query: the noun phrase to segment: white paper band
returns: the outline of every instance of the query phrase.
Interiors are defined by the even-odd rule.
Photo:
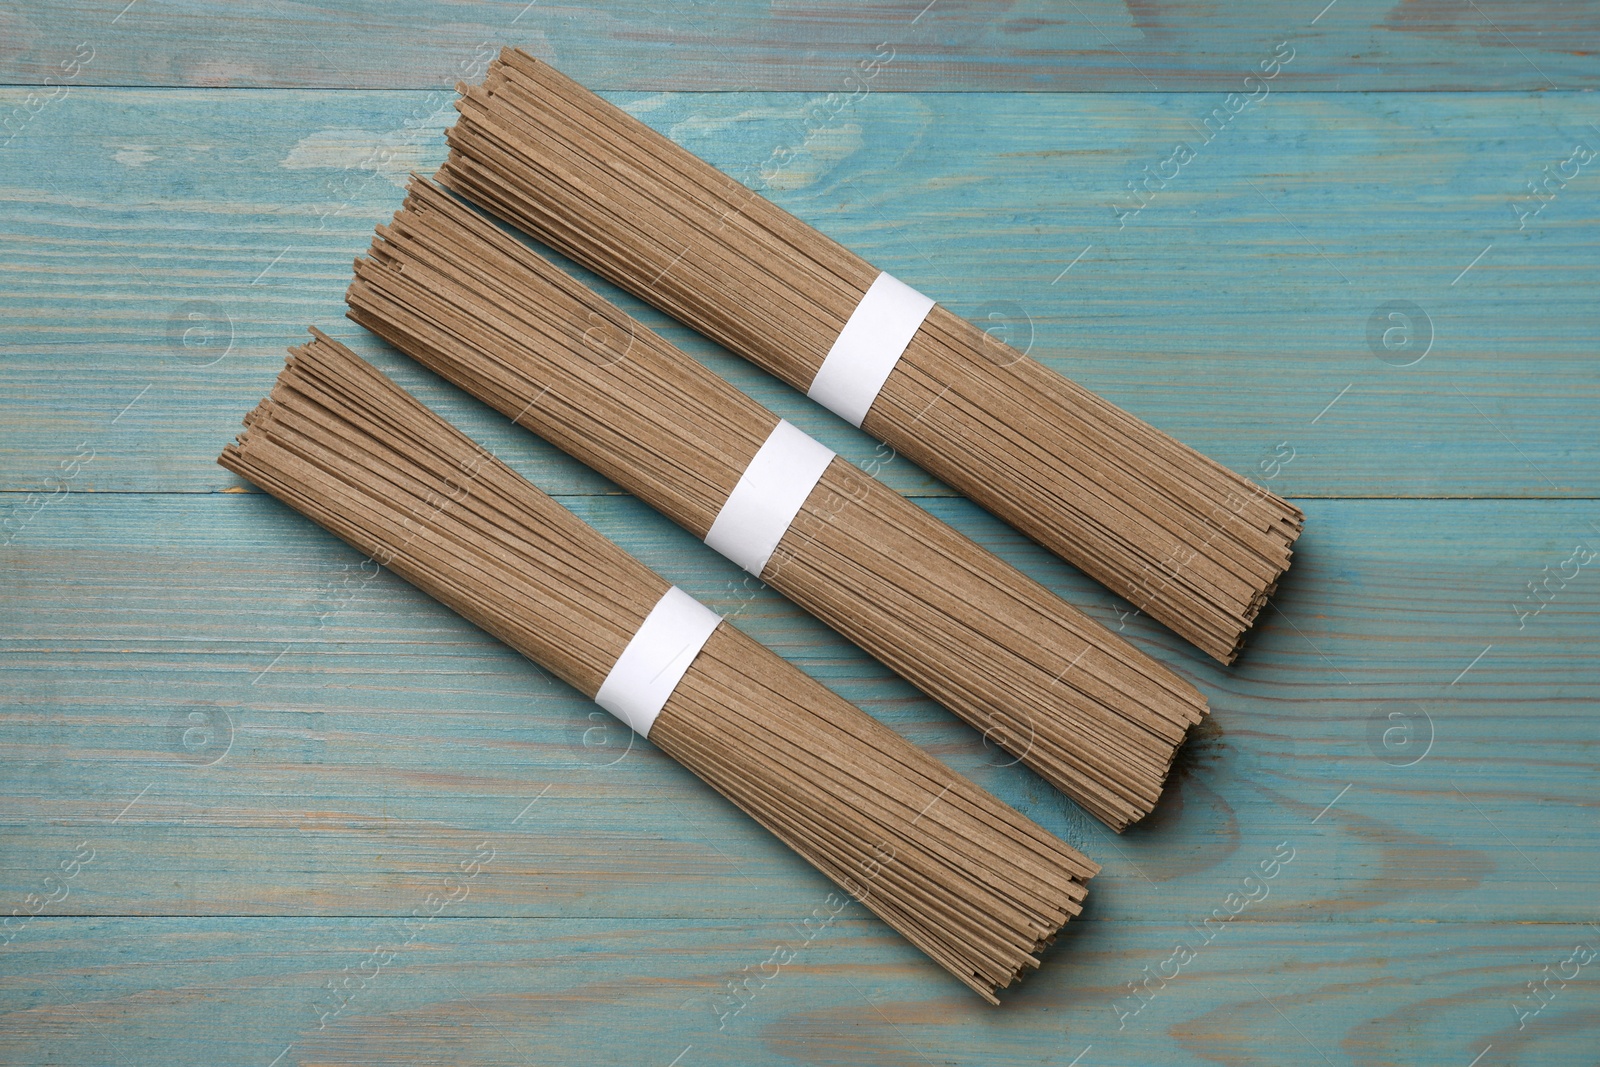
[[[790,525],[836,453],[785,420],[780,420],[741,476],[705,537],[706,544],[758,578]]]
[[[645,738],[659,713],[722,618],[676,586],[666,592],[649,613],[608,674],[594,700]]]
[[[877,395],[935,302],[887,273],[880,273],[859,302],[830,350],[808,390],[808,396],[859,428]]]

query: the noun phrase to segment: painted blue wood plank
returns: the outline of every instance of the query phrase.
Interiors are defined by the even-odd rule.
[[[368,578],[354,553],[271,499],[255,494],[64,494],[0,553],[9,582],[0,638],[0,806],[1,890],[20,898],[93,828],[106,878],[75,907],[97,914],[333,914],[377,908],[419,871],[442,872],[455,862],[452,841],[509,820],[536,796],[519,882],[472,900],[464,913],[540,916],[767,916],[827,891],[822,878],[644,742],[631,747],[593,706],[387,573]],[[1238,668],[1220,669],[1105,598],[1093,586],[962,501],[930,501],[942,515],[1190,676],[1212,702],[1213,720],[1185,753],[1168,797],[1149,822],[1119,839],[865,656],[771,593],[749,594],[731,566],[631,498],[582,496],[564,500],[606,534],[805,669],[1104,863],[1090,914],[1110,920],[1183,918],[1227,896],[1256,855],[1293,838],[1299,894],[1262,904],[1259,917],[1314,921],[1452,919],[1570,921],[1591,919],[1599,724],[1593,715],[1600,558],[1562,568],[1576,542],[1600,549],[1587,501],[1312,501],[1301,559]],[[1519,619],[1512,607],[1544,570],[1576,572],[1539,613]]]
[[[616,0],[582,5],[504,0],[295,3],[264,7],[190,0],[47,0],[8,12],[0,68],[6,81],[36,84],[64,73],[59,64],[80,46],[93,50],[77,79],[87,84],[448,89],[502,44],[524,47],[598,89],[799,89],[846,94],[864,89],[923,90],[1238,91],[1278,43],[1291,40],[1298,53],[1291,83],[1306,89],[1593,89],[1599,77],[1600,19],[1584,0],[1476,0],[1468,4],[1383,0],[1324,0],[1269,7],[1206,3],[1016,0],[1000,5],[946,0],[779,2],[748,0]]]
[[[1282,30],[1257,12],[1204,5],[936,6],[917,12],[717,5],[279,7],[219,18],[175,0],[116,1],[1,13],[0,80],[34,82],[78,57],[64,93],[0,92],[0,523],[0,916],[0,1063],[597,1063],[1576,1064],[1591,1062],[1600,1008],[1574,945],[1600,946],[1593,908],[1597,598],[1595,268],[1600,113],[1579,93],[1309,94],[1307,89],[1580,87],[1595,80],[1593,8],[1572,4],[1314,4]],[[818,677],[1105,863],[1083,918],[1003,1010],[988,1011],[853,904],[831,917],[827,883],[646,743],[633,744],[592,705],[282,508],[211,465],[308,321],[332,325],[351,258],[398,201],[401,175],[436,164],[449,93],[143,92],[88,84],[444,86],[503,35],[605,89],[788,88],[811,93],[616,93],[643,118],[880,263],[1202,450],[1299,498],[1311,516],[1293,571],[1236,669],[1216,669],[1094,585],[896,459],[885,478],[1195,680],[1215,709],[1153,819],[1118,839],[868,659],[638,505],[348,326],[337,331],[608,534]],[[858,461],[871,443],[739,362],[671,327],[675,341]],[[1285,38],[1295,50],[1268,96],[1219,119],[1246,72]],[[405,928],[407,915],[487,842],[493,857],[436,919]],[[857,97],[842,77],[886,37],[897,51]],[[880,92],[934,87],[1128,90],[1066,96]],[[1324,497],[1528,497],[1523,500],[1320,500]],[[328,994],[355,972],[354,998]]]
[[[782,203],[872,259],[1209,455],[1290,495],[1593,496],[1600,493],[1600,364],[1592,358],[1600,308],[1592,298],[1600,160],[1585,165],[1524,224],[1525,184],[1568,160],[1577,143],[1600,151],[1600,115],[1583,96],[1274,94],[1202,143],[1210,96],[876,94],[832,119],[794,163],[764,183]],[[0,154],[7,194],[0,286],[0,443],[5,489],[38,489],[81,449],[95,452],[71,487],[98,490],[216,489],[232,483],[210,460],[311,322],[334,323],[352,259],[397,205],[405,170],[437,163],[447,101],[416,93],[163,92],[85,89],[52,106]],[[719,165],[759,183],[759,163],[800,135],[805,95],[624,96],[641,116]],[[562,491],[603,492],[604,484],[388,356],[382,361],[497,451],[535,457]],[[873,443],[748,366],[672,326],[670,335],[747,390],[860,462]],[[1180,139],[1197,154],[1131,218],[1127,183],[1163,166]],[[902,460],[883,473],[898,489],[919,493],[943,491]]]
[[[528,1063],[899,1065],[935,1063],[1105,1065],[1470,1064],[1564,1067],[1592,1064],[1599,1006],[1592,974],[1600,936],[1592,925],[1259,923],[1242,914],[1208,941],[1188,923],[1074,923],[1040,970],[993,1010],[874,924],[829,915],[821,893],[779,918],[757,922],[463,919],[446,912],[406,927],[393,917],[334,919],[37,919],[8,947],[0,994],[0,1064],[321,1064]],[[1543,1010],[1518,1022],[1516,1007],[1534,1002],[1526,986],[1558,971],[1575,978],[1550,980]],[[1165,962],[1181,943],[1194,957],[1148,980],[1142,1003],[1126,989]],[[398,894],[395,911],[409,910],[438,886],[422,877]],[[508,876],[495,856],[469,884],[469,893]],[[1279,875],[1269,898],[1293,894],[1294,859]]]

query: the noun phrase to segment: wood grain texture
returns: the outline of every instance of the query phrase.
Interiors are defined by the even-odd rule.
[[[0,1063],[166,1064],[416,1064],[751,1064],[883,1065],[1079,1063],[1134,1067],[1155,1063],[1241,1067],[1320,1062],[1385,1067],[1423,1063],[1468,1064],[1489,1045],[1495,1064],[1528,1066],[1592,1062],[1593,1032],[1600,1015],[1591,978],[1570,983],[1519,1032],[1511,1005],[1529,978],[1600,937],[1589,925],[1263,923],[1238,919],[1119,1031],[1119,985],[1196,935],[1186,924],[1078,921],[1038,975],[999,1011],[924,980],[927,965],[879,927],[844,916],[806,928],[814,902],[804,901],[790,915],[766,921],[637,920],[624,930],[607,920],[465,919],[441,915],[413,936],[391,918],[297,919],[38,919],[10,948],[0,1019]],[[363,984],[331,1018],[325,986],[361,969],[377,950],[395,950],[386,965],[367,964]],[[733,1012],[729,984],[746,983],[742,1010]],[[795,954],[791,962],[761,968],[779,947]],[[475,882],[507,880],[495,860]]]
[[[1590,4],[1341,0],[1267,14],[1247,6],[1081,3],[880,7],[743,3],[272,5],[54,1],[0,11],[0,82],[0,97],[0,923],[0,1063],[1056,1064],[1592,1065],[1600,1018],[1599,961],[1539,987],[1595,930],[1599,562],[1574,569],[1574,545],[1600,550],[1596,270],[1600,164],[1584,166],[1540,202],[1526,193],[1582,145],[1600,149],[1600,110],[1580,92],[1598,80]],[[453,81],[501,43],[523,44],[601,89],[652,125],[897,274],[1170,433],[1302,503],[1310,517],[1294,568],[1236,668],[1218,669],[1069,568],[753,368],[669,326],[674,343],[1194,680],[1212,703],[1215,727],[1186,751],[1176,785],[1149,823],[1116,840],[1008,757],[659,517],[344,323],[337,333],[575,511],[782,654],[1103,863],[1082,920],[1001,1010],[988,1010],[854,904],[834,911],[824,879],[578,695],[212,464],[310,321],[334,327],[351,261],[399,202],[404,172],[437,165]],[[1296,50],[1267,97],[1207,134],[1206,120],[1283,39]],[[1378,349],[1368,346],[1373,313],[1400,299],[1426,312],[1433,348]],[[402,92],[152,91],[132,86],[356,86]],[[1284,843],[1295,857],[1207,941],[1227,913]],[[844,79],[885,40],[896,54],[858,97]],[[1180,140],[1196,157],[1136,199],[1126,187],[1162,170]],[[454,900],[451,885],[485,844],[493,855]],[[1139,984],[1199,940],[1178,978]],[[1101,90],[1096,92],[884,93],[880,90]]]
[[[1153,91],[1192,89],[1232,91],[1281,40],[1295,41],[1306,57],[1292,77],[1298,88],[1357,90],[1594,88],[1599,79],[1600,13],[1585,0],[1474,0],[1317,0],[1289,5],[1022,0],[996,4],[964,0],[821,0],[815,2],[740,0],[613,0],[598,4],[413,0],[386,3],[201,4],[193,0],[48,0],[8,11],[0,70],[6,81],[40,84],[80,42],[94,49],[84,82],[120,85],[379,88],[449,88],[502,44],[523,47],[596,89],[794,89],[847,93],[861,83],[861,62],[888,47],[892,62],[866,85],[890,90]]]
[[[765,186],[786,208],[1083,384],[1221,462],[1289,496],[1592,496],[1600,493],[1600,366],[1592,357],[1600,307],[1592,298],[1600,159],[1581,170],[1521,231],[1511,206],[1523,186],[1582,142],[1600,150],[1600,108],[1574,95],[1275,95],[1239,116],[1121,229],[1109,205],[1132,202],[1124,184],[1162,161],[1216,101],[1209,96],[877,94],[842,116]],[[52,105],[4,149],[3,262],[0,266],[0,465],[7,489],[37,489],[83,441],[98,454],[74,486],[102,491],[216,489],[228,483],[206,450],[229,434],[310,322],[334,323],[353,258],[400,202],[405,171],[437,164],[445,115],[430,94],[77,91]],[[645,119],[731,172],[751,178],[776,147],[796,143],[804,95],[624,97]],[[861,464],[877,445],[787,388],[609,288],[607,293],[780,414]],[[403,360],[379,360],[497,451],[521,436],[498,416],[455,400]],[[1367,341],[1372,318],[1392,299],[1420,307],[1409,348],[1378,358]],[[557,491],[598,492],[604,484],[546,449]],[[881,472],[900,491],[944,492],[901,459]],[[1419,363],[1407,363],[1427,333],[1433,343]]]
[[[592,705],[393,576],[364,574],[356,553],[260,494],[71,495],[48,507],[0,556],[12,581],[4,634],[4,895],[18,900],[87,837],[107,878],[81,909],[103,914],[329,914],[378,909],[421,871],[444,876],[459,859],[454,841],[502,825],[548,788],[515,830],[534,837],[539,863],[462,906],[472,915],[756,917],[826,892],[823,879],[643,741],[633,744]],[[565,497],[581,516],[762,641],[1106,865],[1090,896],[1093,915],[1123,920],[1208,912],[1281,840],[1293,840],[1298,895],[1263,903],[1252,918],[1591,920],[1596,789],[1593,649],[1600,588],[1590,573],[1521,630],[1511,608],[1518,583],[1583,539],[1592,503],[1313,501],[1302,559],[1240,666],[1224,670],[1136,619],[1127,631],[1203,689],[1215,723],[1181,757],[1176,783],[1153,818],[1118,839],[977,735],[773,593],[750,594],[735,568],[630,497]],[[1116,627],[1117,611],[1085,581],[962,501],[935,500],[940,515]]]

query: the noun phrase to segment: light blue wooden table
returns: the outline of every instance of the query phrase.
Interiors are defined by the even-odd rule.
[[[46,1],[0,7],[0,885],[0,1064],[1054,1064],[1564,1065],[1600,1063],[1600,367],[1600,9],[1588,2],[1320,0],[1290,5],[642,0],[606,3]],[[1194,680],[1214,708],[1156,815],[1120,839],[775,594],[741,597],[734,570],[688,536],[340,319],[350,261],[398,204],[404,173],[438,165],[454,84],[505,43],[525,45],[883,266],[1158,426],[1298,501],[1309,517],[1294,567],[1236,668],[1221,669],[901,460],[882,476]],[[347,340],[596,526],[798,664],[1102,862],[1085,914],[1001,1009],[988,1008],[858,907],[827,914],[828,883],[681,769],[535,668],[212,462],[311,322]],[[758,372],[625,299],[624,304],[779,412],[859,461],[872,442]],[[1265,896],[1231,912],[1246,875],[1277,859]],[[438,906],[445,875],[476,856],[467,895]]]

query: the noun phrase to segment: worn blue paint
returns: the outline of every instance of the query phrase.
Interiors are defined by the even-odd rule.
[[[263,6],[232,0],[37,0],[8,14],[0,80],[34,85],[61,71],[60,62],[82,44],[93,48],[93,59],[78,77],[83,84],[448,89],[474,74],[502,43],[523,46],[597,88],[806,90],[827,93],[924,90],[1099,91],[1250,91],[1244,80],[1285,40],[1298,51],[1291,84],[1300,89],[1593,89],[1600,80],[1600,19],[1587,0],[1476,0],[1462,4],[1404,0],[1323,0],[1269,5],[1105,0],[974,2],[967,0],[823,0],[803,3],[744,0],[607,0],[590,4],[530,3],[526,0],[399,0],[375,5],[350,0]],[[889,60],[868,76],[874,56]]]
[[[1600,945],[1596,896],[1600,527],[1594,284],[1600,160],[1532,201],[1524,186],[1600,140],[1600,112],[1586,95],[1536,90],[1593,83],[1592,28],[1579,5],[1336,5],[1299,31],[1282,89],[1250,106],[1204,144],[1204,116],[1280,35],[1261,18],[1208,7],[931,8],[878,89],[1095,89],[1130,93],[867,93],[811,131],[802,118],[818,93],[617,93],[623,105],[882,264],[1156,424],[1301,501],[1309,516],[1294,566],[1238,665],[1222,669],[899,459],[885,479],[1193,679],[1214,708],[1156,815],[1119,839],[780,596],[744,593],[734,569],[675,527],[338,319],[348,261],[397,202],[403,170],[435,165],[448,96],[431,92],[88,88],[88,84],[431,87],[519,4],[450,8],[426,54],[412,32],[435,8],[266,10],[226,41],[183,2],[58,4],[8,16],[7,78],[36,85],[55,52],[101,29],[94,60],[0,150],[0,890],[0,1042],[0,1063],[567,1063],[1588,1064],[1600,1029]],[[312,321],[348,340],[594,525],[778,651],[1105,864],[1084,916],[1002,1009],[989,1010],[853,904],[832,914],[828,883],[681,769],[537,669],[212,463],[214,456]],[[892,12],[689,4],[680,14],[536,7],[517,24],[594,85],[625,88],[828,88]],[[857,459],[870,442],[785,388],[625,300],[740,386]],[[1427,314],[1432,348],[1370,348],[1368,322],[1390,300]],[[437,918],[399,926],[467,857],[493,857]],[[1196,153],[1131,216],[1126,186],[1183,141]],[[757,177],[773,148],[805,142],[790,169]],[[1225,924],[1202,925],[1236,893],[1259,896]]]
[[[1110,205],[1145,166],[1156,167],[1215,101],[1206,95],[875,94],[841,117],[767,187],[790,209],[1073,377],[1228,465],[1264,477],[1285,441],[1296,457],[1279,471],[1273,487],[1296,496],[1593,496],[1600,493],[1598,302],[1593,299],[1594,225],[1600,217],[1600,158],[1588,165],[1521,230],[1511,206],[1526,181],[1568,158],[1577,140],[1600,150],[1600,110],[1585,97],[1530,94],[1281,94],[1242,114],[1121,229]],[[0,261],[0,308],[8,328],[0,382],[0,455],[16,485],[38,486],[82,441],[109,441],[79,483],[95,490],[214,490],[234,483],[195,442],[227,438],[309,323],[335,323],[352,260],[397,207],[406,171],[438,163],[448,100],[427,94],[78,90],[45,111],[3,152],[13,196],[0,208],[12,253]],[[774,145],[793,143],[808,96],[620,97],[710,160],[753,179]],[[760,372],[673,327],[668,333],[738,384],[859,461],[871,455],[871,441]],[[1398,298],[1423,310],[1410,338],[1428,354],[1407,367],[1416,347],[1380,361],[1368,345],[1369,325],[1382,306]],[[424,390],[496,449],[520,447],[504,421],[429,384]],[[564,491],[595,492],[601,483],[547,451],[541,460]],[[884,476],[905,492],[937,489],[902,462]],[[106,437],[110,420],[148,384],[150,389]],[[401,361],[408,385],[427,379]]]

